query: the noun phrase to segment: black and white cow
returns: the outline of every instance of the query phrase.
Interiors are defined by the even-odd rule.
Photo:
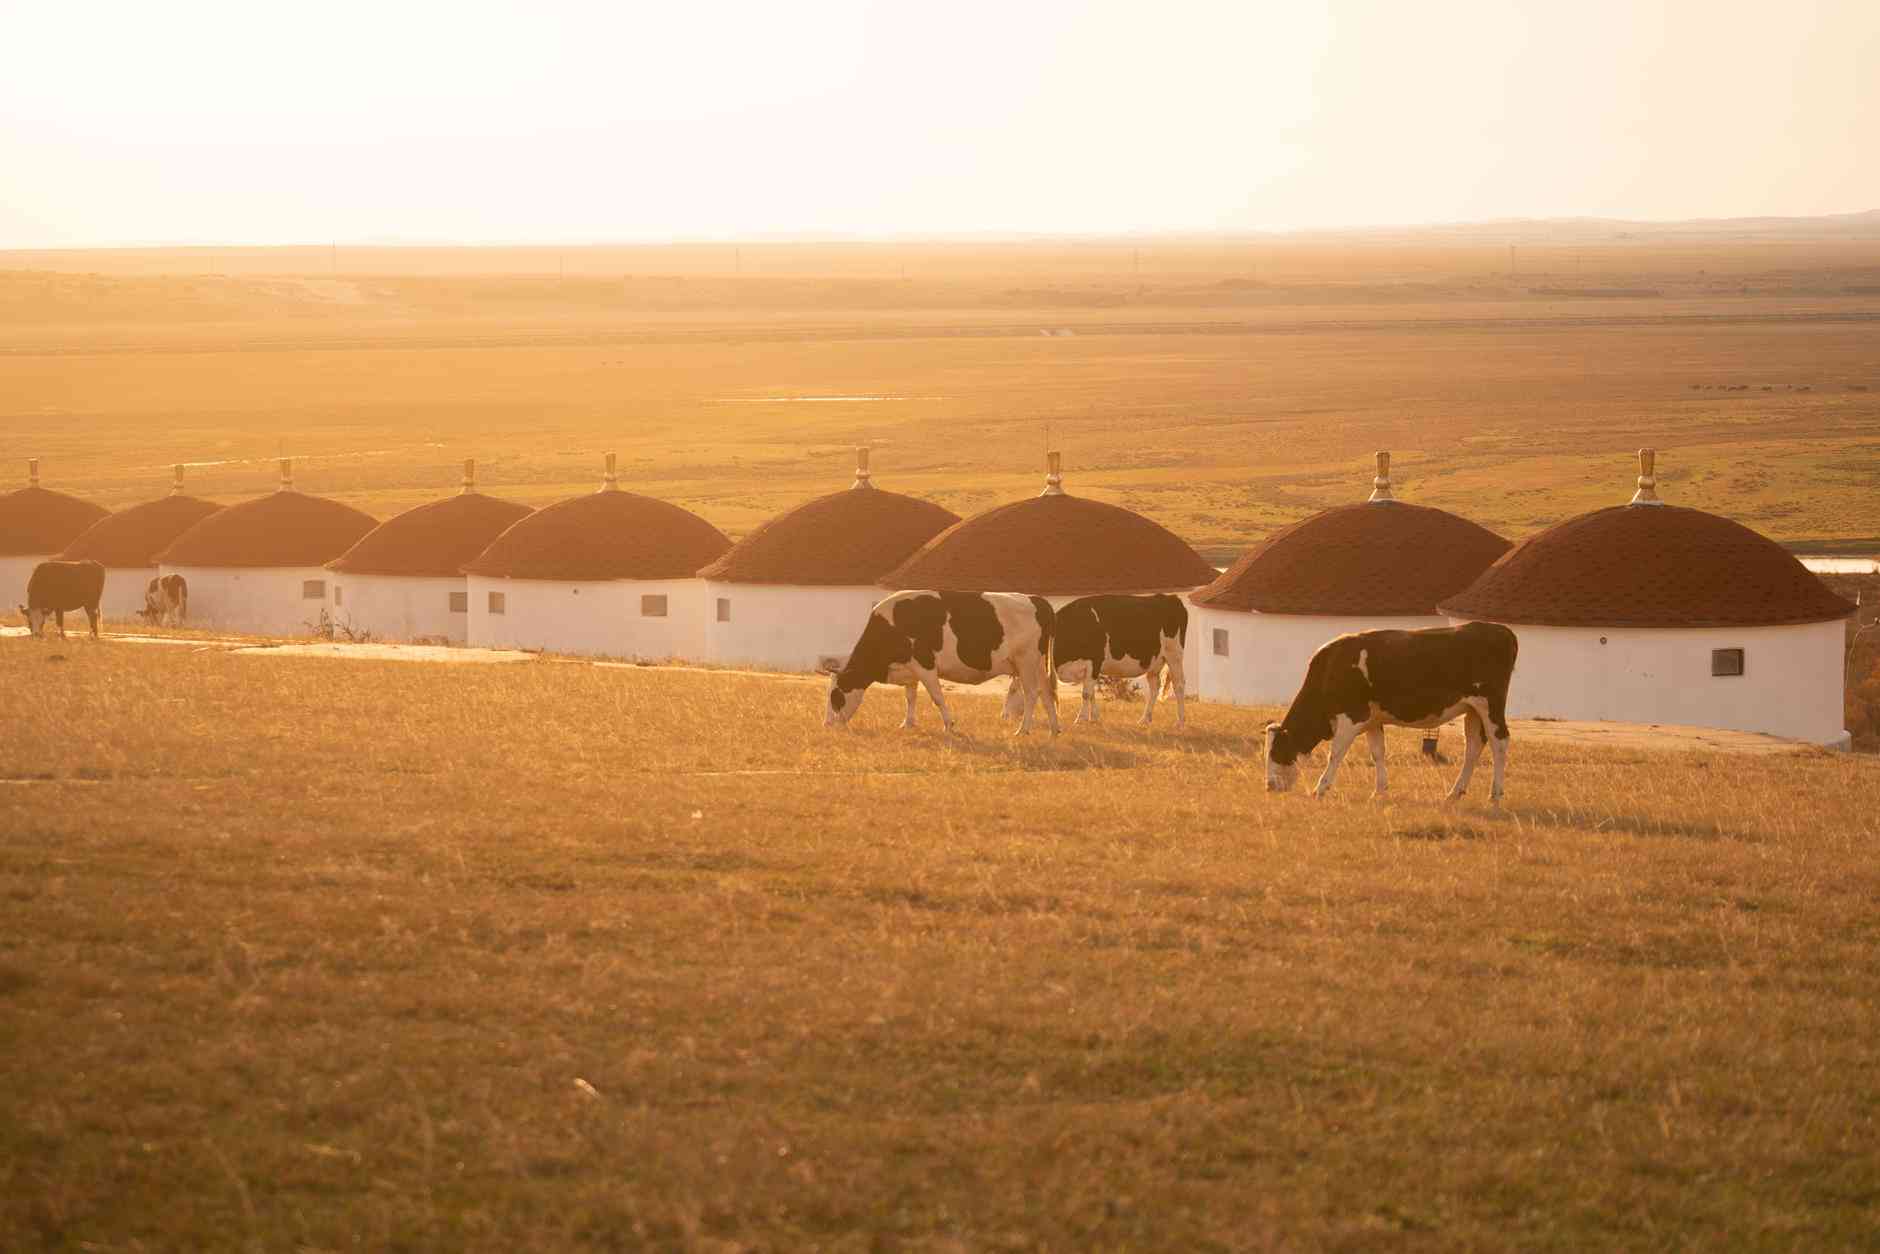
[[[178,624],[187,619],[188,588],[185,576],[171,574],[151,578],[146,585],[144,609],[137,611],[138,616],[155,625]]]
[[[1313,792],[1322,797],[1332,786],[1343,757],[1360,733],[1368,735],[1376,773],[1376,795],[1387,792],[1383,730],[1388,724],[1430,729],[1460,716],[1465,717],[1466,753],[1460,774],[1448,797],[1455,800],[1463,795],[1486,740],[1493,754],[1492,803],[1502,798],[1508,736],[1506,701],[1518,652],[1515,632],[1497,623],[1470,623],[1458,627],[1373,631],[1340,636],[1320,647],[1310,661],[1304,681],[1282,721],[1266,727],[1265,750],[1268,790],[1285,791],[1296,781],[1299,760],[1322,741],[1331,740],[1330,759]]]
[[[917,689],[924,685],[949,732],[955,723],[946,705],[940,680],[977,684],[1001,675],[1011,675],[1026,697],[1019,733],[1029,732],[1032,702],[1041,694],[1053,734],[1059,732],[1054,685],[1044,682],[1056,615],[1045,599],[1006,593],[898,591],[875,605],[851,653],[832,673],[825,710],[826,726],[848,724],[872,683],[903,685],[907,696],[904,728],[914,727]]]
[[[92,637],[98,637],[99,611],[105,580],[105,567],[93,560],[76,561],[44,561],[35,566],[28,580],[26,604],[18,607],[21,614],[25,616],[32,634],[38,637],[48,619],[55,619],[62,639],[66,636],[62,618],[66,611],[84,609],[88,616]]]
[[[1159,595],[1102,595],[1075,599],[1058,609],[1050,662],[1057,680],[1082,685],[1082,703],[1076,721],[1099,722],[1096,694],[1097,681],[1104,676],[1123,678],[1146,677],[1146,704],[1140,723],[1150,725],[1165,667],[1177,706],[1176,728],[1185,726],[1185,686],[1182,660],[1189,615],[1179,596]],[[1006,715],[1011,715],[1022,693],[1015,683],[1008,697]]]

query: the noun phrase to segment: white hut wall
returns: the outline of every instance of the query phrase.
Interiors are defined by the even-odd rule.
[[[458,645],[467,641],[469,620],[467,579],[462,576],[395,576],[331,572],[329,582],[329,611],[333,622],[382,640],[443,639]]]
[[[1439,616],[1318,616],[1232,611],[1192,606],[1187,655],[1197,660],[1198,690],[1206,700],[1245,705],[1288,705],[1296,694],[1311,658],[1320,646],[1337,636],[1358,631],[1439,627],[1448,625],[1448,620]]]
[[[328,608],[327,588],[333,573],[317,566],[300,568],[247,568],[197,567],[163,564],[158,569],[162,575],[177,574],[187,579],[190,625],[262,635],[303,636],[313,633]]]
[[[888,593],[875,586],[837,586],[827,587],[711,582],[704,587],[704,613],[708,658],[715,663],[790,671],[813,671],[823,657],[847,655],[860,635],[872,606]]]
[[[1603,628],[1512,625],[1519,641],[1519,655],[1510,696],[1510,716],[1694,726],[1748,731],[1827,745],[1844,743],[1844,624],[1833,621],[1813,624],[1742,628]],[[1740,674],[1714,673],[1735,670],[1740,649]]]

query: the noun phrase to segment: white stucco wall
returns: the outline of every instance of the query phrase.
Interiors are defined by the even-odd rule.
[[[1207,700],[1246,705],[1288,705],[1297,693],[1310,659],[1321,645],[1340,635],[1358,631],[1439,627],[1450,625],[1442,616],[1319,616],[1230,611],[1192,605],[1188,654],[1198,660],[1200,694]],[[1214,631],[1227,632],[1227,655],[1215,652]]]
[[[316,566],[303,568],[212,568],[163,564],[158,568],[161,574],[180,574],[187,580],[189,591],[189,626],[253,634],[296,637],[308,636],[328,605],[325,589],[333,573]],[[309,598],[302,594],[307,581],[320,581],[324,589],[319,597]]]
[[[17,607],[25,604],[27,585],[33,570],[38,564],[49,559],[51,554],[0,557],[0,611],[10,615],[17,614]]]
[[[704,584],[703,603],[707,656],[713,663],[791,671],[813,671],[821,657],[847,654],[860,634],[873,605],[888,593],[875,586],[813,587],[741,583],[711,582]],[[728,601],[729,621],[718,621],[718,602]]]
[[[446,577],[394,576],[335,572],[328,572],[328,608],[334,622],[370,633],[373,639],[399,641],[441,638],[460,645],[467,641],[470,612],[451,612],[451,593],[467,597],[467,580],[464,576]]]
[[[704,582],[697,579],[659,581],[627,580],[576,582],[497,578],[473,575],[468,577],[469,605],[468,643],[479,646],[545,649],[554,652],[664,660],[705,661],[706,653]],[[642,613],[642,597],[666,596],[667,616],[653,618]],[[493,591],[504,596],[504,613],[491,613],[489,597]]]
[[[1756,732],[1822,744],[1844,743],[1844,624],[1834,621],[1796,626],[1692,629],[1572,628],[1510,624],[1519,639],[1519,655],[1510,695],[1510,716],[1700,726]],[[1711,675],[1713,649],[1744,649],[1744,675],[1731,677]]]
[[[102,614],[108,620],[115,622],[129,622],[140,627],[145,623],[136,616],[146,605],[145,595],[149,580],[158,575],[158,569],[153,566],[141,568],[106,567],[104,592],[102,600]]]

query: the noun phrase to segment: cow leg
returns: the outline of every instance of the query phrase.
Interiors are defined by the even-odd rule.
[[[66,633],[63,621],[64,610],[55,611],[56,623],[59,633],[61,639],[66,639]]]
[[[1487,736],[1493,760],[1493,773],[1490,797],[1491,805],[1498,806],[1502,799],[1508,744],[1507,728],[1505,723]]]
[[[1325,770],[1316,784],[1314,791],[1315,798],[1322,798],[1334,784],[1336,775],[1343,758],[1362,730],[1362,726],[1342,714],[1337,717],[1337,724],[1332,738],[1328,762]]]
[[[916,682],[905,685],[906,711],[901,729],[913,729],[916,725],[916,708],[919,686]]]
[[[87,614],[91,636],[96,640],[99,636],[99,607],[95,605],[87,605],[85,609]]]
[[[944,729],[951,734],[956,731],[953,718],[946,704],[939,677],[937,671],[929,669],[920,672],[918,676],[920,683],[924,686],[940,713]],[[1025,721],[1029,720],[1029,708],[1025,712]]]
[[[1048,724],[1054,737],[1061,733],[1057,705],[1058,676],[1048,659],[1041,659],[1040,672],[1040,683],[1037,696],[1042,703],[1046,713]]]
[[[1030,731],[1032,719],[1032,710],[1038,699],[1038,676],[1033,676],[1025,665],[1017,664],[1013,671],[1012,690],[1023,694],[1023,710],[1019,725],[1014,735],[1026,735]]]
[[[1385,757],[1385,738],[1382,725],[1373,725],[1367,727],[1366,732],[1375,770],[1374,800],[1386,797],[1388,785]]]
[[[1185,681],[1182,660],[1172,659],[1167,662],[1167,672],[1177,707],[1177,716],[1175,726],[1178,730],[1185,727]]]
[[[1082,701],[1078,721],[1087,721],[1094,725],[1100,723],[1100,714],[1097,703],[1098,678],[1101,664],[1086,662],[1082,690]]]
[[[1464,795],[1483,748],[1485,739],[1482,718],[1471,708],[1464,715],[1465,747],[1464,760],[1456,782],[1447,795],[1447,800],[1460,800]]]
[[[1145,671],[1144,682],[1146,689],[1146,702],[1144,712],[1140,722],[1145,727],[1152,723],[1153,713],[1161,686],[1161,668],[1159,662],[1152,662],[1151,666]]]

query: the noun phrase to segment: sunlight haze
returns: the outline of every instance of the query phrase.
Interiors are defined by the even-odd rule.
[[[0,4],[0,247],[74,247],[160,242],[583,241],[742,236],[1261,230],[1572,215],[1657,219],[1856,211],[1880,205],[1880,95],[1871,72],[1880,8],[1867,0],[1721,6],[1707,3],[1258,3],[910,5],[821,0],[798,6],[716,3],[667,6],[336,4],[314,8],[221,4]]]

